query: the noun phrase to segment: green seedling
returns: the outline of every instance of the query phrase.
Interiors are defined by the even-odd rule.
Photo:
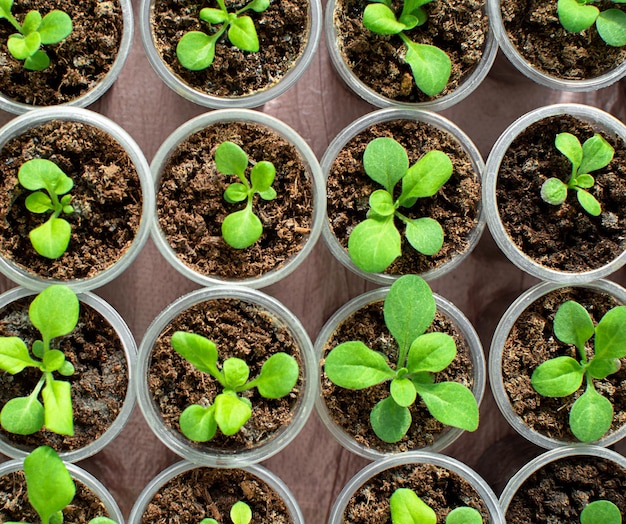
[[[369,177],[384,188],[374,191],[369,198],[369,211],[366,219],[355,227],[349,237],[348,250],[352,261],[361,269],[368,272],[381,272],[387,269],[397,257],[401,255],[401,235],[395,223],[395,217],[405,224],[405,236],[411,246],[424,255],[435,255],[443,245],[444,234],[441,225],[434,219],[427,217],[415,219],[408,218],[400,212],[400,208],[411,208],[419,198],[432,197],[442,187],[452,174],[453,168],[452,162],[446,154],[438,150],[429,151],[410,167],[407,153],[403,146],[391,138],[382,137],[372,140],[366,147],[363,159],[364,170]],[[402,180],[401,193],[396,199],[394,196],[394,187]]]
[[[462,384],[454,382],[435,382],[433,374],[446,369],[456,357],[456,345],[452,337],[444,333],[424,333],[434,320],[436,309],[435,299],[429,286],[420,276],[406,275],[398,279],[391,287],[384,302],[383,311],[386,325],[398,345],[398,354],[395,369],[389,365],[385,356],[368,348],[362,341],[351,341],[340,344],[329,352],[325,360],[325,372],[330,381],[342,388],[359,390],[390,381],[390,395],[379,402],[371,411],[370,422],[375,434],[382,440],[389,443],[397,442],[406,434],[412,422],[409,407],[415,403],[418,395],[424,403],[432,416],[444,424],[472,431],[477,429],[479,416],[477,402],[471,391]]]
[[[557,7],[557,13],[562,26],[569,32],[579,33],[588,29],[595,23],[599,36],[609,45],[615,47],[626,46],[626,12],[617,8],[613,8],[602,11],[593,4],[597,0],[558,0]],[[612,0],[616,4],[623,4],[626,0]]]
[[[435,46],[413,42],[405,32],[426,23],[428,15],[423,6],[433,0],[404,0],[402,10],[398,18],[393,10],[391,0],[377,0],[366,6],[363,16],[363,25],[372,32],[381,35],[398,35],[407,48],[404,59],[410,66],[417,87],[428,96],[435,96],[444,90],[448,82],[451,72],[451,60],[444,51]]]
[[[12,56],[19,60],[23,60],[25,69],[39,71],[47,68],[50,64],[50,58],[40,46],[59,43],[72,33],[72,20],[64,11],[54,10],[43,16],[37,11],[32,10],[27,13],[21,25],[11,12],[14,0],[0,0],[0,19],[7,19],[18,33],[10,35],[7,42],[7,46]]]
[[[190,31],[181,38],[175,50],[180,63],[184,68],[194,71],[206,69],[214,62],[216,44],[220,37],[226,32],[231,43],[240,50],[250,52],[258,52],[260,47],[258,37],[253,19],[249,16],[241,14],[249,10],[259,13],[264,11],[270,6],[270,0],[253,0],[242,8],[232,13],[227,11],[224,0],[217,0],[218,8],[205,8],[200,11],[199,18],[212,26],[219,25],[213,33],[207,34],[201,31]]]
[[[30,232],[29,237],[34,248],[39,254],[47,258],[54,259],[61,257],[65,252],[69,244],[71,233],[71,226],[65,219],[59,217],[62,213],[69,214],[74,211],[70,204],[71,196],[67,194],[73,187],[73,181],[54,163],[46,159],[33,159],[23,163],[18,172],[18,180],[23,187],[34,192],[27,196],[25,203],[27,209],[34,213],[43,214],[51,212],[52,214],[47,221]]]
[[[595,327],[591,318],[585,308],[575,301],[567,301],[560,306],[554,318],[554,332],[557,339],[566,344],[574,345],[578,352],[580,360],[567,356],[561,356],[548,360],[537,367],[531,377],[532,386],[540,395],[548,397],[565,397],[573,394],[586,382],[585,391],[572,405],[569,416],[569,425],[575,437],[584,443],[599,440],[610,428],[613,418],[613,407],[610,401],[599,393],[594,386],[594,379],[603,379],[619,370],[620,366],[620,358],[626,356],[626,306],[617,306],[608,311]],[[584,345],[594,336],[594,355],[589,359]]]
[[[62,351],[51,347],[52,339],[66,335],[72,332],[77,324],[79,313],[79,300],[71,289],[61,285],[52,285],[41,292],[32,302],[29,309],[29,317],[33,326],[39,330],[42,338],[31,345],[32,356],[25,342],[17,337],[0,337],[0,369],[14,375],[28,368],[38,369],[42,375],[39,381],[30,395],[9,400],[0,411],[0,424],[8,432],[24,435],[35,433],[44,427],[56,434],[73,435],[73,415],[70,382],[55,379],[54,372],[67,377],[74,373],[74,367],[65,357]],[[39,400],[40,392],[43,404]]]
[[[417,494],[412,490],[407,488],[397,488],[390,498],[391,520],[392,524],[437,524],[437,517],[435,511],[419,498]],[[483,520],[481,514],[475,509],[470,507],[464,506],[455,509],[449,512],[445,520],[445,524],[482,524]]]
[[[230,518],[233,524],[249,524],[252,520],[252,513],[251,509],[248,504],[242,501],[237,501],[232,507],[230,511]],[[220,524],[218,521],[212,518],[205,518],[199,524]]]
[[[252,210],[254,195],[258,193],[263,200],[273,200],[276,196],[276,192],[272,186],[276,172],[274,165],[270,162],[264,161],[257,162],[250,171],[250,183],[245,176],[249,161],[248,156],[237,144],[227,141],[219,145],[215,153],[215,161],[217,170],[225,175],[236,175],[240,181],[229,185],[224,192],[224,199],[231,204],[246,201],[246,207],[227,216],[222,223],[222,235],[227,244],[236,249],[244,249],[254,244],[261,236],[263,232],[263,226],[261,221]]]
[[[73,500],[76,492],[75,483],[65,465],[54,449],[47,446],[40,446],[31,452],[24,460],[24,473],[26,477],[28,500],[39,516],[42,524],[63,524],[63,511]],[[112,520],[106,517],[97,517],[90,520],[88,524],[117,524]],[[5,524],[20,524],[16,522],[8,522]]]
[[[589,173],[607,166],[613,158],[614,149],[604,138],[597,134],[587,140],[581,145],[577,137],[569,133],[561,133],[556,136],[555,145],[560,152],[568,158],[572,165],[571,174],[567,184],[558,178],[549,178],[543,184],[541,190],[541,196],[544,201],[553,205],[560,205],[566,200],[568,191],[572,189],[576,192],[579,203],[591,216],[599,216],[601,212],[601,206],[597,199],[586,190],[592,187],[596,181]]]
[[[622,524],[622,516],[620,510],[613,502],[606,500],[597,500],[586,505],[580,516],[580,524]]]
[[[243,360],[234,357],[224,360],[221,371],[217,366],[218,354],[216,345],[205,337],[192,333],[178,331],[173,334],[171,341],[172,346],[176,352],[197,369],[214,377],[224,390],[216,396],[212,405],[201,405],[197,404],[187,407],[181,414],[179,421],[182,433],[192,441],[205,442],[212,439],[215,435],[218,427],[224,435],[230,436],[238,432],[252,415],[251,402],[239,394],[255,387],[263,398],[277,399],[287,396],[295,386],[299,375],[299,368],[295,358],[285,353],[277,353],[269,357],[263,364],[259,376],[249,381],[250,368]]]

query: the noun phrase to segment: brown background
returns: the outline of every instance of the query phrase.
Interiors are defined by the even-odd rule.
[[[515,118],[536,107],[557,102],[574,101],[596,105],[622,118],[626,118],[626,82],[589,94],[564,93],[541,87],[528,80],[499,55],[487,79],[475,92],[457,106],[443,112],[473,139],[485,158],[498,136]],[[109,92],[90,108],[107,116],[125,128],[139,144],[149,162],[163,140],[178,126],[207,109],[185,101],[164,85],[146,60],[137,29],[131,54],[121,75]],[[367,461],[344,450],[336,444],[314,414],[301,433],[290,446],[264,464],[282,478],[294,493],[308,523],[325,523],[334,500],[343,486]],[[320,158],[335,135],[353,120],[375,109],[347,89],[332,68],[323,40],[310,67],[294,88],[274,101],[258,109],[281,119],[298,131]],[[456,270],[432,283],[433,289],[456,304],[475,325],[487,353],[493,331],[501,315],[515,297],[536,282],[506,261],[486,230],[475,252]],[[345,269],[332,258],[321,240],[304,264],[283,281],[263,290],[279,299],[299,317],[313,340],[327,318],[347,300],[374,287]],[[104,450],[81,465],[98,476],[113,493],[126,516],[139,493],[151,478],[177,458],[154,437],[136,408],[131,421],[118,438]],[[139,342],[150,322],[168,303],[199,286],[179,275],[159,254],[151,240],[129,269],[116,280],[97,291],[121,313]],[[487,479],[497,493],[522,460],[541,451],[514,434],[500,414],[488,388],[481,409],[481,424],[477,432],[463,435],[446,453],[464,461]],[[622,269],[610,278],[622,284],[626,284],[626,272]],[[0,291],[15,286],[2,276]],[[0,125],[14,116],[0,111]],[[134,0],[136,18],[140,1]]]

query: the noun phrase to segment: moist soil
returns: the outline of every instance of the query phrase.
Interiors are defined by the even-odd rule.
[[[90,278],[110,267],[124,255],[134,240],[140,225],[142,209],[142,193],[140,181],[133,162],[120,144],[105,132],[93,126],[79,122],[54,120],[37,126],[6,142],[0,152],[0,250],[7,259],[20,267],[45,279],[69,280]],[[74,213],[61,215],[71,224],[72,232],[68,249],[60,258],[52,260],[36,254],[27,234],[49,218],[49,214],[35,214],[27,210],[24,203],[30,192],[18,183],[18,171],[22,164],[33,158],[45,158],[57,164],[75,183],[70,193]]]
[[[192,332],[203,336],[216,343],[218,354],[218,368],[222,366],[225,359],[232,357],[243,359],[250,368],[250,379],[257,377],[263,364],[272,354],[283,352],[293,356],[300,366],[300,376],[294,388],[288,396],[278,399],[264,399],[255,387],[242,393],[252,404],[252,416],[239,432],[232,436],[225,436],[218,430],[214,438],[207,443],[187,442],[198,450],[234,452],[255,448],[266,443],[281,433],[292,420],[294,411],[299,404],[299,396],[304,385],[303,362],[299,347],[291,331],[281,322],[255,304],[235,299],[212,299],[190,307],[172,320],[156,341],[152,351],[148,374],[148,385],[150,393],[165,424],[180,433],[179,418],[183,410],[192,404],[211,405],[222,389],[213,377],[196,369],[171,348],[171,335],[177,331]]]
[[[338,0],[335,7],[334,24],[337,37],[337,46],[345,63],[355,76],[374,91],[389,99],[401,102],[420,103],[435,100],[455,91],[474,71],[484,54],[489,28],[484,2],[480,0],[440,0],[421,6],[429,15],[425,24],[405,33],[412,41],[421,44],[433,45],[443,50],[451,58],[452,68],[450,78],[444,92],[431,97],[420,91],[415,84],[410,66],[404,60],[406,46],[398,35],[377,35],[364,27],[362,21],[363,12],[369,0]],[[402,3],[395,0],[391,2],[395,13],[401,13]]]
[[[365,482],[355,493],[348,502],[341,521],[347,524],[388,524],[390,520],[389,500],[395,489],[406,488],[413,490],[437,515],[437,522],[444,522],[449,512],[458,507],[469,506],[480,512],[486,524],[492,522],[486,505],[476,490],[458,474],[445,468],[430,464],[405,464],[385,470]]]
[[[432,417],[424,404],[419,398],[410,408],[412,423],[406,435],[397,443],[386,443],[379,439],[371,428],[370,415],[372,408],[380,401],[389,396],[389,381],[360,391],[341,388],[333,384],[322,370],[321,377],[321,394],[330,418],[360,445],[384,453],[411,451],[432,445],[451,429]],[[385,325],[383,311],[383,299],[363,307],[341,322],[323,349],[322,367],[327,353],[341,343],[349,341],[362,341],[367,347],[386,356],[389,364],[394,367],[397,357],[397,344]],[[457,348],[457,356],[445,370],[434,374],[434,382],[454,381],[458,382],[471,389],[473,387],[472,364],[469,347],[463,336],[453,323],[441,313],[437,312],[434,321],[426,332],[445,332],[454,338]]]
[[[560,305],[569,300],[574,300],[584,306],[596,325],[605,313],[610,309],[621,304],[608,294],[596,291],[589,288],[573,287],[553,291],[541,297],[530,305],[520,316],[513,326],[503,348],[502,367],[503,383],[514,411],[531,428],[537,432],[553,439],[570,442],[579,442],[569,430],[569,413],[574,402],[584,391],[583,387],[569,397],[557,398],[541,397],[532,387],[531,376],[536,367],[547,360],[561,356],[569,356],[580,360],[575,347],[561,342],[554,336],[553,325],[554,316]],[[610,400],[614,407],[613,423],[610,432],[617,431],[626,421],[626,359],[621,359],[622,366],[619,371],[602,380],[594,380],[595,387],[602,395]],[[593,356],[593,338],[586,345],[588,357]]]
[[[213,26],[200,20],[198,14],[203,7],[219,7],[214,3],[205,3],[194,0],[155,0],[151,12],[151,27],[153,41],[158,53],[169,69],[185,83],[195,90],[217,97],[238,97],[250,95],[264,90],[278,83],[294,66],[303,53],[309,36],[310,26],[309,2],[305,0],[273,0],[268,9],[260,14],[250,10],[245,13],[252,18],[257,31],[260,48],[258,52],[244,52],[232,45],[225,34],[216,43],[214,61],[208,68],[201,71],[190,71],[181,66],[176,56],[176,46],[184,34],[190,31],[200,31],[210,35],[218,31],[222,24]],[[224,1],[228,11],[233,12],[246,6],[249,1]]]
[[[342,148],[330,168],[327,180],[327,213],[331,230],[341,245],[347,250],[349,236],[356,225],[366,219],[369,208],[369,195],[382,187],[368,177],[363,168],[363,155],[368,142],[382,136],[394,138],[407,150],[411,166],[430,150],[441,150],[451,158],[454,168],[452,176],[434,197],[419,199],[411,209],[402,209],[402,213],[409,218],[431,217],[439,222],[444,230],[444,243],[442,249],[432,257],[418,253],[402,235],[402,254],[384,272],[392,275],[421,274],[435,269],[468,251],[478,224],[481,203],[481,182],[468,154],[453,136],[426,123],[406,120],[395,120],[371,126],[354,137]],[[397,183],[395,198],[400,195],[401,183]],[[395,218],[397,226],[402,233],[405,227]]]
[[[497,206],[501,221],[509,237],[520,250],[537,263],[551,269],[566,272],[590,271],[602,267],[622,254],[626,246],[626,241],[623,233],[626,228],[626,149],[621,139],[569,115],[546,117],[531,125],[513,141],[504,156],[499,169],[496,190]],[[574,191],[569,191],[566,201],[560,206],[551,205],[543,201],[540,195],[542,183],[548,178],[557,177],[566,183],[570,178],[572,166],[568,159],[556,149],[554,142],[556,135],[562,132],[571,132],[582,143],[598,131],[615,149],[614,158],[608,166],[592,173],[596,183],[589,190],[602,205],[601,216],[594,217],[586,213],[578,201]]]
[[[114,329],[102,315],[81,301],[78,325],[69,335],[51,340],[51,347],[62,351],[76,369],[71,377],[54,376],[60,380],[67,380],[71,385],[74,416],[74,436],[59,435],[44,429],[31,435],[25,436],[15,435],[0,429],[1,438],[17,448],[29,451],[43,444],[53,447],[57,452],[67,452],[82,448],[98,439],[112,424],[120,412],[128,390],[128,371],[125,353],[121,341]],[[18,336],[31,348],[34,340],[40,339],[41,335],[32,325],[28,317],[28,307],[34,297],[26,297],[9,304],[0,311],[0,336]],[[0,407],[12,398],[30,395],[41,376],[41,372],[26,367],[21,373],[13,375],[4,372],[0,373]]]
[[[12,12],[21,24],[27,12],[37,10],[44,16],[55,8],[65,12],[72,18],[73,31],[67,38],[58,44],[47,45],[43,48],[51,59],[51,65],[43,71],[30,71],[23,68],[24,62],[13,58],[5,45],[0,46],[0,93],[18,102],[30,105],[45,106],[56,105],[69,102],[92,90],[109,72],[118,54],[123,32],[123,17],[120,2],[115,0],[82,0],[78,2],[67,0],[26,0],[13,3]],[[5,43],[10,35],[17,32],[7,20],[0,20],[0,42]]]
[[[183,263],[199,274],[222,279],[239,279],[252,278],[280,268],[301,250],[308,239],[312,225],[313,195],[311,175],[295,147],[267,126],[243,122],[228,122],[211,125],[185,139],[170,156],[161,174],[157,194],[157,211],[160,228],[169,244]],[[235,249],[226,244],[221,235],[221,225],[226,216],[245,207],[246,203],[230,204],[223,199],[224,190],[232,183],[240,182],[236,175],[224,175],[217,171],[214,160],[215,150],[224,141],[235,142],[248,154],[251,166],[260,161],[271,161],[277,170],[273,186],[278,196],[273,200],[266,201],[255,195],[252,209],[263,222],[264,233],[256,243],[245,249]],[[245,174],[249,181],[249,171]]]
[[[40,522],[39,516],[29,503],[27,495],[26,479],[22,471],[18,471],[0,477],[0,522]],[[76,488],[76,494],[70,505],[63,510],[64,521],[74,524],[86,524],[92,519],[99,516],[110,516],[101,500],[85,485],[81,481],[74,480]]]
[[[626,47],[613,47],[606,44],[600,37],[594,25],[581,33],[569,33],[561,26],[557,13],[557,0],[514,0],[500,3],[504,29],[511,43],[524,58],[537,69],[553,77],[568,80],[582,80],[594,78],[606,73],[623,63],[626,59]],[[593,4],[603,11],[611,8],[626,11],[625,7],[607,0],[603,0]]]
[[[252,509],[252,521],[276,524],[291,524],[293,521],[283,500],[268,484],[258,477],[241,469],[215,469],[204,467],[198,467],[176,476],[161,487],[146,507],[141,522],[148,524],[185,524],[199,521],[204,518],[212,518],[220,522],[229,522],[230,509],[238,501],[245,501]]]
[[[547,464],[531,475],[520,487],[511,501],[506,514],[506,521],[518,524],[579,524],[579,517],[582,510],[588,503],[597,500],[608,500],[616,504],[623,515],[626,510],[626,470],[618,464],[606,459],[590,456],[562,458]]]

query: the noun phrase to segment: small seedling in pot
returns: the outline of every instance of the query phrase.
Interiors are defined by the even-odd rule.
[[[597,216],[601,214],[601,206],[597,199],[586,190],[594,185],[595,180],[589,173],[605,167],[613,160],[614,149],[603,137],[597,134],[587,140],[581,145],[577,137],[569,133],[561,133],[556,136],[555,145],[560,152],[568,158],[572,165],[572,171],[569,179],[566,183],[555,177],[547,179],[543,184],[541,190],[541,196],[543,200],[552,205],[560,205],[566,200],[568,191],[572,189],[576,192],[579,203],[591,216]]]
[[[593,442],[604,436],[611,426],[613,418],[613,407],[610,401],[599,393],[594,386],[594,380],[604,379],[620,369],[620,358],[626,356],[626,306],[617,306],[608,311],[595,327],[589,314],[583,306],[574,301],[567,301],[560,306],[554,318],[554,332],[557,339],[566,344],[574,345],[578,352],[580,360],[567,356],[560,356],[549,360],[538,366],[532,374],[531,381],[534,388],[540,395],[548,397],[565,397],[573,394],[586,382],[585,391],[573,404],[570,410],[569,423],[572,432],[577,439],[584,442]],[[594,336],[594,355],[589,359],[584,345]]]
[[[72,33],[72,20],[64,11],[54,10],[43,16],[37,11],[32,10],[27,13],[21,25],[11,12],[14,0],[0,0],[0,19],[7,19],[18,33],[12,34],[7,41],[8,50],[14,58],[24,61],[24,69],[39,71],[47,68],[50,64],[50,58],[40,46],[59,43]]]
[[[71,226],[65,219],[59,217],[62,213],[69,214],[74,211],[70,204],[71,196],[67,194],[73,187],[73,181],[52,161],[45,159],[33,159],[23,163],[18,172],[18,180],[23,187],[34,192],[27,196],[25,203],[27,209],[34,213],[43,214],[53,212],[47,221],[30,232],[29,237],[34,248],[39,254],[47,258],[54,259],[61,257],[65,252],[69,244],[71,233]]]
[[[217,170],[226,175],[236,175],[240,181],[229,185],[224,193],[224,199],[230,203],[238,203],[246,201],[246,207],[227,216],[222,223],[222,235],[226,243],[237,249],[244,249],[254,244],[261,236],[263,232],[263,223],[252,210],[254,195],[258,193],[263,200],[273,200],[276,196],[276,192],[272,186],[276,172],[275,167],[271,162],[265,161],[256,162],[250,171],[250,183],[245,176],[249,161],[247,154],[236,144],[227,141],[219,145],[215,153],[215,161]]]
[[[216,345],[205,337],[192,333],[177,331],[172,335],[171,344],[175,351],[198,370],[207,373],[216,379],[224,390],[215,397],[212,405],[201,405],[197,404],[187,407],[182,413],[179,420],[182,433],[192,441],[203,442],[211,440],[215,435],[218,427],[224,435],[230,436],[238,432],[252,415],[251,402],[240,394],[255,387],[262,397],[270,399],[284,398],[292,391],[298,379],[299,369],[297,362],[292,356],[282,352],[274,354],[265,361],[258,376],[249,381],[250,368],[242,359],[232,357],[224,360],[221,371],[217,366],[218,354]]]
[[[391,520],[392,524],[437,524],[437,517],[435,511],[422,500],[418,496],[413,490],[406,488],[397,488],[390,498]],[[455,509],[449,512],[445,520],[445,524],[482,524],[483,520],[481,514],[475,509],[470,507],[464,506]]]
[[[71,289],[61,285],[52,285],[41,292],[32,302],[29,308],[29,317],[33,326],[39,330],[42,338],[32,343],[32,357],[25,342],[18,337],[0,337],[0,369],[14,375],[28,368],[38,369],[42,375],[39,381],[30,395],[9,400],[0,411],[0,423],[5,430],[17,434],[25,435],[35,433],[44,427],[55,433],[65,435],[73,435],[73,414],[70,382],[54,378],[55,372],[63,376],[71,376],[74,372],[74,367],[65,357],[62,351],[51,347],[51,340],[71,333],[77,325],[79,314],[79,300]],[[39,400],[40,392],[43,404]]]
[[[63,462],[54,449],[47,446],[40,446],[31,452],[25,459],[23,468],[26,479],[28,500],[39,516],[42,524],[63,524],[63,511],[73,500],[76,492],[75,483]],[[112,520],[106,517],[97,517],[90,520],[88,524],[117,524]],[[8,522],[5,524],[19,524],[15,522]]]
[[[622,516],[620,510],[613,502],[606,500],[596,500],[586,505],[580,516],[580,524],[622,524]]]
[[[180,63],[184,68],[194,71],[206,69],[214,62],[216,44],[220,37],[227,31],[228,38],[233,45],[242,51],[253,52],[258,52],[260,46],[254,22],[250,16],[242,15],[246,11],[251,10],[258,13],[265,11],[270,6],[270,0],[253,0],[237,11],[230,13],[226,8],[224,0],[217,0],[218,8],[205,8],[200,11],[199,18],[212,26],[221,24],[215,31],[207,34],[201,31],[190,31],[181,38],[175,50]]]
[[[363,18],[363,25],[372,32],[381,35],[398,35],[406,46],[406,51],[404,59],[410,66],[417,87],[428,96],[435,96],[444,90],[448,82],[451,72],[451,61],[447,54],[436,46],[413,42],[405,32],[413,29],[426,23],[428,16],[423,6],[433,0],[404,0],[402,10],[398,18],[393,10],[391,0],[376,0],[365,7]]]
[[[249,524],[252,520],[252,513],[251,509],[248,504],[242,501],[237,501],[232,507],[230,511],[230,518],[233,524]],[[205,518],[198,524],[220,524],[218,521],[212,518]]]
[[[419,396],[433,417],[443,424],[473,431],[478,427],[478,407],[475,397],[468,388],[458,382],[435,382],[434,374],[447,368],[457,355],[456,344],[450,335],[443,333],[424,333],[434,320],[436,309],[435,299],[429,286],[420,276],[406,275],[398,279],[391,287],[384,301],[383,312],[386,325],[398,345],[398,354],[395,369],[389,365],[385,356],[369,348],[362,341],[351,341],[340,344],[329,352],[325,360],[325,372],[330,381],[342,388],[358,390],[371,387],[384,382],[390,382],[390,395],[378,403],[371,411],[370,422],[375,434],[382,440],[389,443],[397,442],[406,434],[412,422],[409,407],[414,404]]]
[[[369,197],[369,211],[366,219],[355,227],[349,237],[348,250],[352,261],[361,269],[368,272],[381,272],[387,269],[401,253],[402,239],[395,222],[396,217],[405,224],[405,236],[413,248],[425,255],[435,255],[443,245],[444,234],[441,226],[436,220],[429,217],[414,219],[408,218],[400,212],[400,208],[411,208],[419,198],[432,197],[442,187],[452,174],[453,168],[452,162],[445,153],[435,150],[428,152],[410,167],[406,150],[394,139],[383,137],[373,140],[368,144],[364,152],[363,163],[366,174],[385,189],[375,190]],[[398,181],[402,181],[401,194],[394,199],[394,189]]]
[[[617,8],[613,8],[602,11],[597,7],[591,4],[596,0],[558,0],[557,7],[557,13],[562,26],[569,32],[579,33],[588,29],[595,23],[599,36],[609,45],[615,47],[626,46],[626,12]],[[624,0],[613,0],[614,4],[624,3]]]

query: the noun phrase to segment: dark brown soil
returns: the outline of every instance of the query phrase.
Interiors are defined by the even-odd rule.
[[[525,481],[512,499],[506,514],[507,522],[519,524],[580,524],[579,516],[583,508],[590,502],[601,499],[611,501],[618,506],[623,515],[626,511],[626,471],[613,461],[591,456],[560,458],[544,466]]]
[[[450,156],[454,167],[453,175],[434,197],[419,199],[411,209],[402,209],[403,214],[410,218],[432,217],[440,223],[444,231],[444,245],[436,255],[430,257],[419,253],[407,242],[403,234],[402,255],[384,272],[393,275],[423,273],[441,266],[455,257],[468,251],[471,237],[478,223],[481,195],[481,183],[469,157],[458,141],[449,134],[423,122],[399,120],[374,125],[361,132],[347,143],[334,161],[329,171],[327,183],[327,211],[330,227],[340,243],[347,249],[349,236],[356,225],[366,219],[369,206],[369,195],[382,187],[368,177],[363,168],[363,154],[368,143],[375,138],[385,136],[393,138],[407,149],[411,166],[430,150],[440,150]],[[405,226],[396,218],[396,225],[402,233]],[[398,197],[401,187],[401,182],[396,187]]]
[[[465,480],[451,470],[430,464],[408,464],[385,470],[365,482],[352,497],[348,503],[342,521],[346,524],[386,524],[390,522],[389,498],[398,487],[411,489],[428,505],[437,513],[437,522],[443,522],[448,513],[457,507],[466,506],[472,507],[480,512],[486,524],[491,522],[487,507],[477,491]]]
[[[121,145],[105,132],[93,126],[78,122],[54,120],[40,125],[7,142],[0,152],[0,249],[6,258],[42,278],[64,280],[90,278],[108,268],[119,260],[130,247],[139,228],[143,203],[140,180],[132,161]],[[34,214],[26,209],[24,202],[30,191],[24,189],[18,182],[18,171],[22,164],[33,158],[44,158],[53,161],[75,182],[71,192],[74,214],[62,216],[71,224],[72,233],[68,249],[62,257],[52,261],[37,254],[31,244],[28,236],[29,232],[49,218],[49,214]]]
[[[546,118],[530,126],[514,140],[502,160],[498,176],[496,191],[498,212],[505,230],[519,249],[538,264],[558,271],[573,272],[593,270],[605,265],[619,256],[626,246],[626,241],[623,233],[626,228],[626,152],[623,141],[600,129],[594,129],[584,122],[571,116],[556,116]],[[540,193],[543,182],[549,177],[557,177],[566,182],[571,174],[571,162],[557,150],[554,144],[555,136],[561,132],[569,132],[577,136],[581,143],[598,131],[615,149],[615,155],[608,167],[592,172],[596,182],[589,191],[601,202],[602,215],[594,217],[585,212],[578,202],[575,191],[569,191],[566,202],[559,206],[548,204],[541,199]]]
[[[44,430],[28,436],[19,436],[0,430],[1,437],[16,447],[29,451],[40,445],[47,444],[59,452],[66,452],[84,447],[99,438],[112,424],[121,410],[128,388],[128,375],[126,358],[121,341],[113,328],[102,316],[91,307],[81,302],[78,325],[70,335],[52,340],[52,347],[61,350],[75,367],[75,373],[70,377],[55,376],[61,380],[68,380],[71,384],[74,413],[74,436],[63,436]],[[20,336],[30,349],[34,340],[42,338],[39,332],[31,325],[27,315],[30,303],[34,297],[27,297],[11,304],[0,311],[0,336]],[[0,407],[13,397],[30,395],[42,374],[29,367],[15,376],[0,372]]]
[[[245,122],[216,123],[192,135],[176,148],[164,168],[157,192],[157,212],[161,229],[181,261],[199,274],[224,279],[240,279],[258,276],[281,267],[304,246],[307,241],[312,225],[313,195],[311,177],[296,148],[268,127]],[[221,235],[221,224],[227,215],[244,207],[246,203],[230,204],[223,199],[224,190],[239,179],[234,175],[226,176],[217,171],[214,160],[215,149],[224,141],[231,141],[241,146],[249,157],[251,164],[264,160],[272,162],[277,170],[273,185],[278,197],[268,202],[255,195],[253,209],[263,223],[264,233],[256,243],[245,249],[234,249],[227,245]]]
[[[452,63],[452,72],[447,86],[442,93],[431,98],[419,90],[415,84],[410,67],[404,60],[406,47],[398,35],[386,36],[378,35],[366,29],[362,23],[362,14],[369,0],[337,0],[334,19],[339,49],[346,64],[360,80],[373,90],[386,98],[401,102],[424,102],[434,100],[453,92],[466,80],[482,59],[489,29],[484,2],[480,0],[437,0],[422,7],[428,12],[428,19],[425,25],[406,32],[407,36],[416,43],[434,45],[447,53]],[[401,9],[401,2],[393,1],[394,10],[399,13]]]
[[[430,446],[452,428],[441,423],[431,416],[424,403],[418,399],[410,408],[412,419],[412,423],[406,435],[398,442],[393,444],[385,443],[376,436],[370,424],[370,412],[379,401],[389,396],[389,386],[388,382],[362,390],[352,390],[341,388],[333,384],[322,370],[321,383],[321,394],[332,420],[361,445],[384,453],[408,451]],[[397,344],[385,326],[383,315],[383,300],[364,307],[343,321],[323,349],[322,367],[327,353],[341,343],[355,340],[362,341],[371,349],[385,355],[390,366],[395,366],[397,355]],[[462,335],[450,320],[438,311],[434,321],[427,331],[444,332],[452,336],[457,346],[457,356],[447,369],[434,375],[435,382],[452,381],[459,382],[469,388],[473,388],[472,365],[469,347]]]
[[[260,396],[256,387],[241,394],[252,402],[252,416],[239,432],[229,437],[223,435],[219,430],[212,440],[204,444],[188,442],[201,450],[242,450],[254,448],[266,443],[280,433],[290,422],[298,404],[304,378],[302,359],[298,345],[289,329],[280,321],[261,309],[256,305],[235,299],[214,299],[200,303],[186,310],[173,319],[157,340],[153,349],[149,369],[148,383],[151,394],[166,425],[180,431],[178,420],[183,410],[193,404],[210,405],[222,390],[217,381],[207,374],[197,370],[174,351],[171,346],[171,335],[176,331],[192,332],[204,336],[216,344],[218,352],[218,364],[220,368],[226,358],[237,357],[245,360],[250,368],[250,379],[258,376],[262,365],[273,353],[282,352],[292,355],[297,360],[300,367],[300,377],[291,393],[286,397],[279,399],[266,399]]]
[[[22,470],[0,477],[0,522],[40,522],[39,517],[28,501],[26,489],[26,481]],[[73,524],[86,524],[92,519],[99,516],[110,516],[101,500],[86,486],[81,482],[75,480],[76,494],[71,504],[63,511],[64,521]]]
[[[259,522],[277,524],[289,524],[293,521],[283,500],[268,484],[258,477],[241,469],[214,469],[203,467],[198,467],[173,478],[160,489],[145,509],[141,522],[148,524],[182,524],[198,522],[204,518],[213,518],[220,522],[228,522],[230,509],[237,501],[245,501],[252,509],[252,522]]]
[[[183,35],[189,31],[200,31],[212,35],[220,26],[212,26],[199,20],[198,13],[203,7],[217,7],[216,2],[205,3],[194,0],[154,0],[151,19],[152,34],[156,49],[168,67],[184,82],[192,88],[213,96],[226,97],[240,97],[262,91],[276,84],[293,68],[303,52],[309,35],[309,2],[302,0],[273,0],[267,10],[261,13],[247,12],[255,23],[260,45],[259,52],[243,52],[232,45],[225,35],[218,40],[215,51],[215,59],[210,67],[202,71],[189,71],[181,66],[176,56],[176,46]],[[249,1],[225,1],[228,11],[233,12],[247,5]]]
[[[575,300],[585,307],[596,324],[608,310],[620,304],[612,296],[586,288],[574,287],[561,289],[551,292],[537,300],[524,311],[512,328],[503,350],[502,365],[503,382],[515,413],[521,417],[527,425],[536,431],[551,438],[564,441],[578,442],[569,429],[569,412],[574,401],[584,392],[583,388],[571,396],[560,398],[543,397],[536,393],[531,384],[531,373],[542,363],[549,359],[559,356],[570,356],[579,360],[575,347],[561,343],[554,335],[553,326],[554,315],[562,303],[568,300]],[[626,422],[626,359],[622,359],[621,370],[603,380],[594,380],[595,387],[600,393],[611,401],[614,407],[614,416],[611,431],[615,431]],[[587,344],[587,351],[592,355],[593,347],[593,338]]]
[[[561,26],[557,13],[557,0],[542,1],[536,0],[514,0],[501,3],[502,17],[505,30],[512,44],[523,57],[537,69],[553,77],[572,80],[583,80],[597,77],[615,68],[626,60],[626,47],[619,48],[608,46],[599,36],[595,26],[581,33],[569,33]],[[618,4],[605,0],[592,4],[603,10],[610,8],[625,9]]]
[[[67,0],[27,0],[13,3],[12,12],[21,24],[26,13],[31,10],[38,10],[43,16],[54,9],[59,9],[69,14],[73,22],[73,31],[65,40],[58,44],[44,46],[51,61],[51,66],[42,71],[29,71],[24,69],[23,62],[12,58],[5,44],[9,36],[16,32],[12,25],[6,20],[0,20],[0,76],[0,93],[16,101],[30,105],[45,106],[67,103],[93,89],[109,72],[118,54],[123,32],[123,22],[121,4],[115,0],[82,0],[78,2]]]

